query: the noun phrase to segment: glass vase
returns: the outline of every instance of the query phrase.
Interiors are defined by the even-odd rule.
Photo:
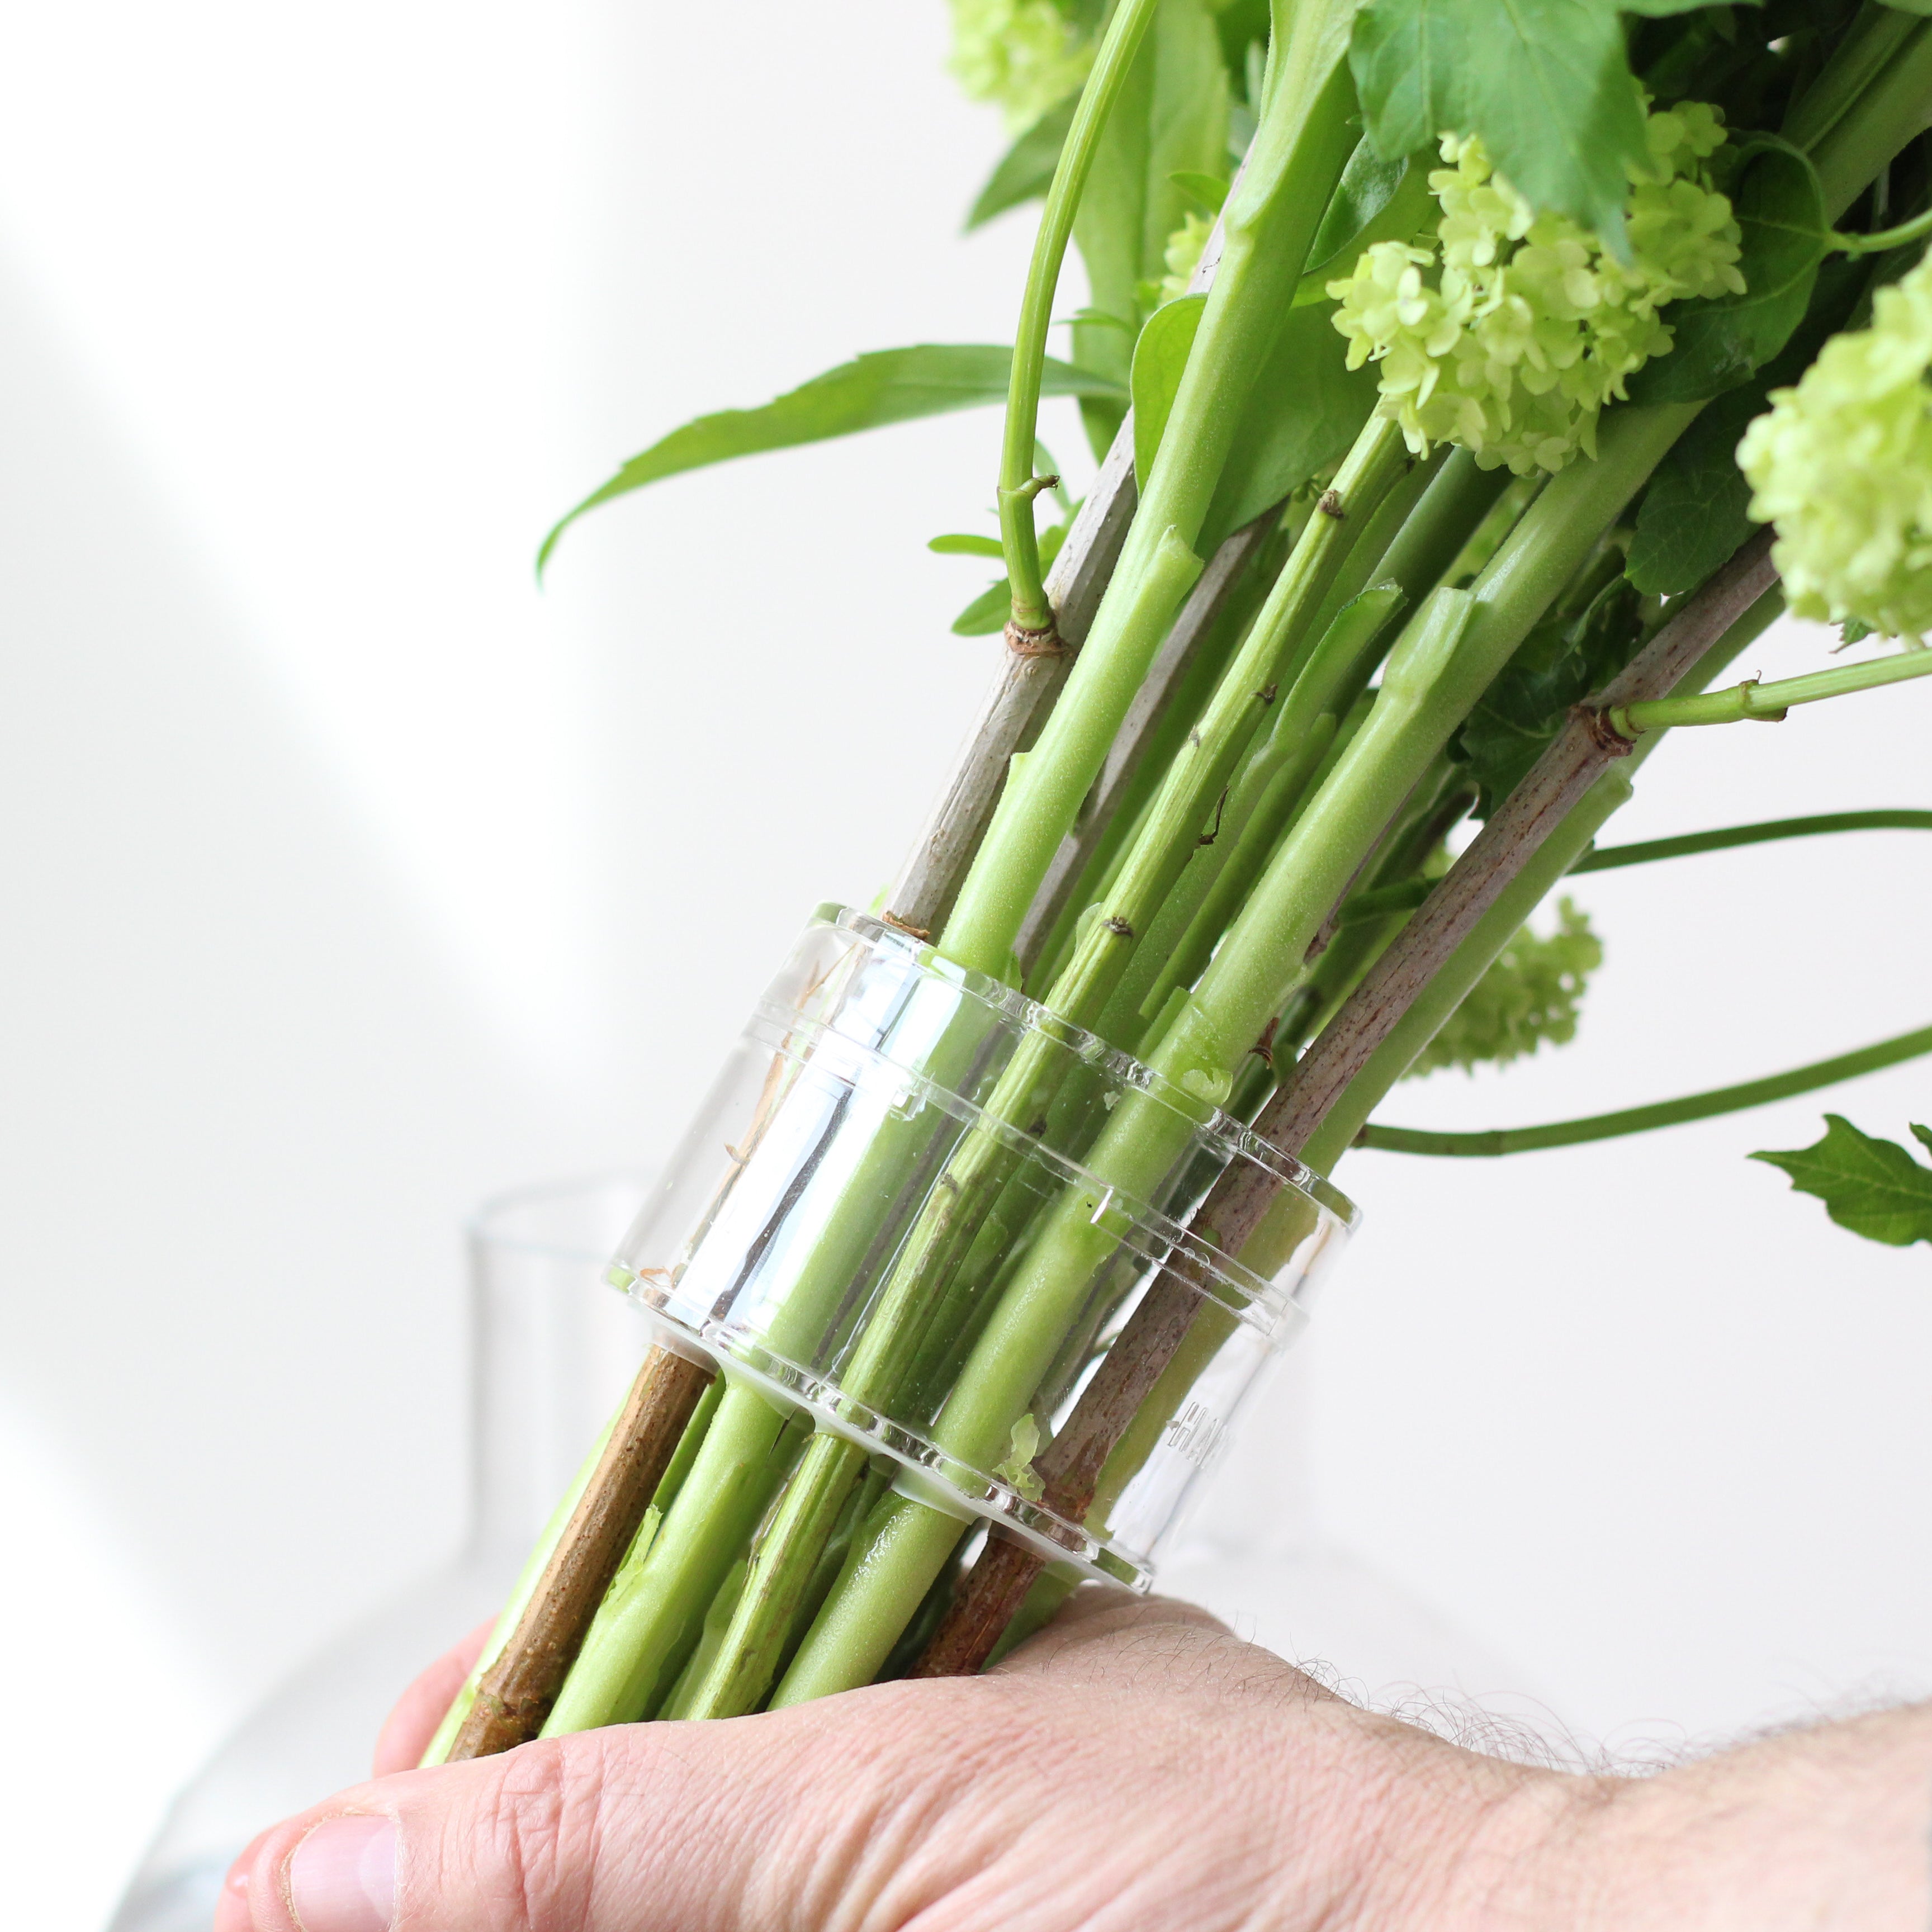
[[[636,1214],[646,1186],[639,1178],[616,1176],[512,1193],[486,1204],[469,1228],[472,1396],[469,1420],[472,1497],[470,1534],[456,1557],[300,1666],[244,1721],[176,1797],[112,1919],[109,1932],[206,1932],[229,1864],[260,1829],[367,1775],[379,1727],[400,1691],[428,1662],[501,1605],[526,1554],[634,1372],[649,1340],[646,1323],[601,1280],[614,1243]]]

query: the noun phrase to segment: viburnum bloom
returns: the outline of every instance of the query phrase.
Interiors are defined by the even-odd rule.
[[[1093,44],[1053,0],[952,0],[953,35],[950,68],[968,98],[998,104],[1016,130],[1024,128],[1081,85],[1092,62]]]
[[[1673,336],[1658,312],[1674,300],[1742,291],[1739,232],[1727,198],[1711,187],[1706,164],[1726,136],[1716,110],[1688,102],[1647,117],[1648,165],[1634,170],[1626,222],[1631,260],[1618,261],[1598,235],[1564,215],[1538,212],[1493,166],[1479,136],[1442,136],[1443,167],[1430,173],[1430,185],[1442,210],[1436,232],[1410,242],[1383,242],[1364,250],[1351,274],[1327,285],[1339,303],[1334,325],[1349,340],[1348,365],[1380,364],[1381,412],[1400,422],[1409,446],[1419,454],[1443,440],[1468,448],[1486,469],[1505,464],[1518,476],[1560,470],[1580,450],[1593,454],[1596,418],[1645,362],[1670,350]]]
[[[1771,392],[1772,410],[1752,422],[1738,449],[1738,462],[1754,488],[1750,514],[1778,529],[1774,554],[1791,610],[1805,617],[1859,622],[1874,631],[1920,643],[1932,625],[1932,257],[1876,293],[1870,326],[1832,338],[1796,386]]]

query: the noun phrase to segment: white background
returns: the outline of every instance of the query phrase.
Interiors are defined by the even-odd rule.
[[[458,1222],[493,1188],[646,1160],[664,1147],[783,944],[815,901],[872,896],[908,839],[988,670],[993,646],[946,634],[985,572],[921,548],[938,530],[985,526],[998,426],[974,414],[671,482],[574,532],[540,596],[530,560],[546,524],[623,456],[698,410],[759,400],[862,348],[1006,334],[1030,234],[1024,214],[964,242],[954,231],[1003,138],[947,82],[938,0],[820,8],[356,0],[328,10],[206,1],[14,10],[0,90],[0,802],[4,1340],[0,1350],[10,1739],[0,1759],[10,1900],[40,1932],[93,1932],[171,1785],[307,1649],[452,1545],[461,1508]],[[1932,1264],[1844,1235],[1745,1152],[1814,1139],[1822,1103],[1892,1136],[1932,1108],[1922,1066],[1834,1096],[1634,1142],[1486,1166],[1357,1156],[1341,1177],[1371,1214],[1305,1364],[1308,1478],[1326,1532],[1506,1659],[1584,1736],[1626,1750],[1694,1738],[1932,1680],[1932,1564],[1924,1534]],[[1489,1125],[1559,1117],[1750,1076],[1927,1023],[1928,850],[1898,833],[1760,851],[1582,881],[1611,953],[1576,1047],[1500,1077],[1406,1087],[1389,1112],[1407,1123]],[[1923,803],[1932,694],[1919,687],[1676,743],[1650,765],[1619,837],[1854,805]],[[1821,640],[1794,631],[1766,641],[1745,667],[1773,675],[1816,663]],[[1249,1461],[1256,1520],[1278,1501]]]

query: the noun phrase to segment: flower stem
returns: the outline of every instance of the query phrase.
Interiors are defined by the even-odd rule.
[[[1747,722],[1782,722],[1790,708],[1932,674],[1932,649],[1914,649],[1891,656],[1768,684],[1750,679],[1722,692],[1684,698],[1672,698],[1612,706],[1602,713],[1610,729],[1627,740],[1658,729]]]
[[[1443,1132],[1368,1123],[1356,1136],[1357,1146],[1412,1154],[1486,1157],[1580,1144],[1707,1119],[1774,1102],[1867,1074],[1932,1052],[1932,1026],[1835,1057],[1759,1079],[1646,1106],[1541,1126],[1470,1132]]]
[[[1322,213],[1355,140],[1354,95],[1345,57],[1351,0],[1306,0],[1274,59],[1261,127],[1222,217],[1224,250],[1160,448],[1114,578],[1070,679],[1036,748],[1010,779],[940,941],[946,957],[997,977],[1007,974],[1018,934],[1064,837],[1070,830],[1184,594],[1202,567],[1192,552],[1257,374],[1282,325]]]
[[[1052,179],[1031,258],[1016,336],[998,496],[1003,550],[1012,591],[1012,626],[1030,638],[1052,634],[1054,615],[1042,581],[1033,503],[1044,481],[1034,476],[1041,381],[1054,301],[1076,212],[1104,128],[1159,0],[1121,0],[1107,25]]]

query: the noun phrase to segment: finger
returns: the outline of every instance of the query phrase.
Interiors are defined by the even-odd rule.
[[[535,1742],[491,1758],[397,1774],[352,1790],[273,1830],[257,1845],[244,1877],[248,1932],[815,1932],[848,1907],[855,1883],[892,1893],[888,1924],[916,1916],[932,1856],[907,1827],[944,1813],[984,1758],[940,1743],[950,1729],[934,1706],[969,1696],[974,1686],[886,1686],[797,1710],[724,1723],[629,1725]],[[889,1839],[890,1856],[868,1858],[868,1850]],[[908,1886],[920,1894],[900,1910]]]
[[[405,1690],[382,1726],[374,1752],[374,1774],[377,1778],[416,1766],[495,1627],[494,1618],[483,1622],[425,1670]]]
[[[248,1904],[249,1886],[256,1858],[269,1834],[266,1832],[257,1834],[231,1867],[217,1900],[212,1932],[251,1932],[253,1921]]]

